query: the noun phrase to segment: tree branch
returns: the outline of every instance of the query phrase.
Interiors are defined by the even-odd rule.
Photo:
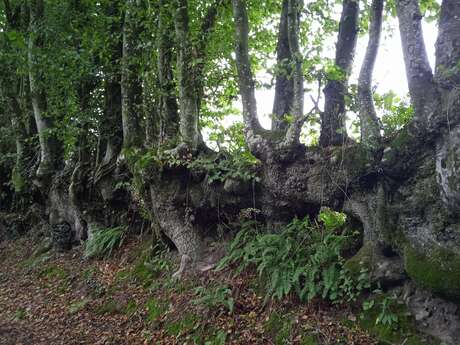
[[[439,23],[439,33],[436,45],[436,79],[444,88],[451,89],[460,84],[459,62],[460,60],[460,2],[457,0],[443,0],[441,8],[441,13]]]
[[[358,91],[359,113],[361,124],[361,142],[372,151],[377,150],[380,145],[381,137],[379,120],[376,113],[373,100],[372,89],[372,76],[378,52],[382,27],[383,11],[384,0],[373,0],[371,8],[371,18],[369,32],[369,39],[368,44],[358,80]]]
[[[347,137],[345,122],[345,95],[347,91],[349,75],[350,75],[354,57],[357,39],[359,9],[358,0],[343,0],[343,8],[339,26],[338,39],[336,49],[335,65],[341,71],[342,77],[338,80],[328,80],[327,84],[324,90],[325,98],[325,109],[321,116],[321,124],[320,145],[324,147],[332,145],[340,145],[344,143]]]
[[[425,127],[437,109],[437,103],[438,99],[431,68],[429,64],[422,32],[421,21],[422,17],[419,9],[418,0],[398,0],[396,3],[400,32],[408,82],[409,90],[416,117],[416,121],[421,121],[420,126]]]
[[[236,62],[238,73],[239,85],[243,106],[243,114],[246,130],[250,136],[261,130],[261,126],[257,117],[257,109],[255,95],[255,87],[249,58],[248,47],[248,33],[249,29],[247,12],[246,7],[246,2],[243,0],[232,0],[234,21],[235,25],[236,55]]]

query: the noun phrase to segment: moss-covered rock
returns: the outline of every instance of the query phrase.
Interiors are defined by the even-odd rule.
[[[423,253],[423,252],[408,245],[405,250],[405,268],[409,276],[419,285],[427,289],[440,296],[456,301],[460,301],[460,255],[454,253],[446,249],[439,247],[435,247]]]
[[[362,270],[367,270],[368,272],[372,272],[375,264],[374,255],[374,247],[369,244],[365,244],[358,252],[358,253],[349,259],[344,264],[345,268],[349,270],[353,277],[358,277]]]

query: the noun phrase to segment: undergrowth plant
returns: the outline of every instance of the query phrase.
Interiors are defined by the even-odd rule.
[[[85,258],[106,258],[111,256],[113,250],[118,249],[122,244],[125,237],[127,228],[123,226],[111,228],[96,228],[92,230],[92,234],[86,242],[85,247]]]
[[[203,305],[209,308],[216,308],[223,307],[228,310],[229,314],[233,313],[234,307],[234,301],[231,289],[226,286],[219,286],[212,289],[208,289],[202,286],[198,286],[194,291],[198,297],[191,302],[197,305]]]
[[[267,281],[267,288],[266,301],[271,298],[281,299],[294,291],[302,300],[310,300],[316,297],[320,297],[336,303],[342,303],[356,299],[362,289],[370,287],[369,281],[364,271],[358,278],[353,278],[350,272],[343,266],[344,262],[341,252],[347,239],[351,236],[344,233],[342,229],[347,217],[344,214],[324,208],[318,216],[319,222],[311,222],[308,217],[301,219],[294,219],[277,233],[259,233],[254,221],[244,222],[240,231],[230,245],[229,254],[220,261],[217,270],[232,264],[238,264],[237,273],[251,266],[255,268],[260,278]]]

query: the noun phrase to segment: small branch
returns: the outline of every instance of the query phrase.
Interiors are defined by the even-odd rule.
[[[371,17],[369,33],[369,39],[367,49],[358,80],[358,91],[359,113],[361,124],[361,142],[373,152],[380,146],[381,137],[379,120],[376,113],[373,100],[372,87],[372,76],[378,52],[382,28],[383,12],[383,8],[384,0],[373,0],[371,8]]]

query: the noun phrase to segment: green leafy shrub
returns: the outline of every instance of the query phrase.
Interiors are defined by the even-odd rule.
[[[95,257],[98,258],[105,258],[110,257],[114,249],[118,248],[122,245],[126,232],[126,227],[120,226],[119,227],[109,228],[97,228],[93,229],[93,233],[87,241],[85,245],[85,258],[91,258]]]
[[[344,266],[344,260],[341,255],[342,248],[349,236],[343,233],[341,229],[346,220],[346,215],[324,208],[318,218],[320,222],[311,222],[308,217],[301,219],[294,219],[278,233],[260,233],[255,230],[254,222],[244,222],[242,228],[230,245],[229,254],[221,260],[217,269],[221,269],[232,264],[238,264],[237,273],[250,266],[254,267],[261,278],[267,281],[267,290],[266,301],[270,298],[281,299],[294,291],[302,300],[309,300],[318,296],[336,303],[354,300],[359,293],[358,289],[368,288],[368,283],[363,275],[356,281]]]

